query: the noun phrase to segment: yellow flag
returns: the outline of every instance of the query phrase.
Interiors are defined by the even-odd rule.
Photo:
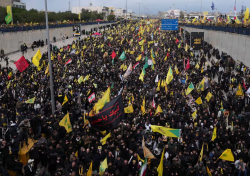
[[[178,68],[176,64],[175,66],[175,70],[176,74],[179,74]]]
[[[231,151],[231,149],[226,149],[221,155],[219,158],[223,160],[231,161],[234,162],[234,157]]]
[[[208,101],[206,102],[209,102],[212,96],[213,96],[209,91],[205,99]]]
[[[155,115],[159,113],[162,113],[163,112],[161,107],[160,106],[159,104],[156,110]]]
[[[145,110],[145,97],[144,97],[141,107],[142,114],[144,115],[146,113]]]
[[[199,160],[202,161],[203,156],[203,152],[204,144],[203,142],[201,152],[200,151],[200,156]]]
[[[78,82],[80,85],[82,81],[83,82],[84,81],[82,76],[80,76],[79,80],[78,78]]]
[[[102,109],[106,103],[110,102],[110,86],[106,91],[101,99],[96,103],[94,108],[95,108],[96,113],[98,113],[100,109]]]
[[[64,100],[62,104],[62,107],[67,101],[68,103],[68,99],[66,95],[65,94]]]
[[[173,73],[170,65],[166,79],[166,83],[168,84],[172,81],[173,77]]]
[[[39,62],[42,57],[40,50],[39,48],[37,52],[32,59],[32,63],[37,67],[39,66]]]
[[[199,63],[197,61],[197,64],[195,66],[196,69],[199,69]]]
[[[134,99],[133,92],[132,94],[132,102],[136,101]]]
[[[217,127],[214,127],[214,129],[211,141],[214,141],[217,137]]]
[[[87,175],[88,176],[92,176],[92,161],[91,163],[88,170]]]
[[[244,96],[243,90],[241,84],[239,84],[238,89],[236,93],[236,96]]]
[[[75,157],[78,157],[78,149],[75,154]]]
[[[157,169],[158,175],[159,176],[163,176],[163,160],[165,153],[165,149],[164,147],[162,154],[160,163]]]
[[[147,147],[144,146],[143,149],[144,157],[146,157],[150,159],[154,159],[155,157],[154,156]]]
[[[28,103],[33,104],[36,98],[35,96],[34,98],[32,98],[26,101],[26,103]]]
[[[48,64],[46,69],[45,74],[49,73],[49,64]]]
[[[161,80],[158,81],[158,86],[156,90],[156,91],[160,91]]]
[[[208,167],[207,166],[207,170],[208,176],[212,176],[212,175]]]
[[[142,57],[141,54],[136,58],[136,61],[140,61]]]
[[[200,96],[199,99],[198,97],[196,101],[195,101],[198,105],[202,104],[202,100]]]
[[[201,67],[201,73],[203,73],[203,67]]]
[[[67,113],[64,117],[59,123],[59,125],[65,127],[65,128],[67,132],[68,133],[72,131],[72,128],[69,116],[69,113]]]
[[[134,112],[133,107],[133,106],[131,105],[129,106],[125,108],[124,107],[124,112],[127,113],[133,113]]]
[[[100,140],[100,141],[102,144],[102,145],[106,144],[107,139],[110,137],[111,137],[111,131],[110,133],[105,136],[105,137]]]
[[[140,161],[144,163],[144,159],[143,161],[137,153],[137,159],[139,164],[139,160]]]
[[[196,109],[192,114],[193,120],[195,120],[196,119],[197,111]]]
[[[108,168],[107,159],[106,157],[105,159],[101,164],[99,168],[99,175],[102,176],[107,168]]]

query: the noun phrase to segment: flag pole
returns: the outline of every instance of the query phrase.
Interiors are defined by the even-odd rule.
[[[53,79],[52,63],[51,60],[50,45],[49,29],[48,22],[47,6],[47,0],[45,0],[45,8],[46,24],[46,28],[47,36],[48,46],[47,50],[48,48],[48,54],[49,64],[50,80],[50,84],[51,98],[52,110],[52,114],[54,114],[55,110],[55,105],[54,94]]]
[[[10,0],[11,12],[12,21],[11,23],[13,26],[13,19],[12,6],[13,5],[12,0]]]

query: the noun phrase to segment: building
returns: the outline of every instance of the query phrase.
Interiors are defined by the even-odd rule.
[[[86,6],[78,7],[80,6],[76,7],[72,7],[72,13],[80,14],[78,13],[80,13],[82,9],[88,10],[92,12],[96,11],[98,13],[102,13],[105,6]]]
[[[12,7],[21,8],[22,9],[26,9],[26,4],[22,2],[20,1],[22,0],[0,0],[0,6],[3,6],[4,7],[12,5]],[[10,3],[13,2],[12,4]]]
[[[22,0],[13,0],[13,7],[24,9],[26,9],[26,4],[22,2],[20,1]]]
[[[125,10],[121,8],[115,8],[114,11],[114,15],[117,17],[124,17],[126,14],[126,10]]]
[[[0,6],[5,7],[11,5],[11,1],[9,0],[0,0]]]

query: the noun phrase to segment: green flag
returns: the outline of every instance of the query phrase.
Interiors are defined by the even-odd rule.
[[[145,69],[148,68],[148,59],[146,55],[145,63],[143,68]]]
[[[8,14],[5,18],[6,23],[9,24],[12,20],[11,14]]]
[[[125,61],[126,55],[125,57],[125,52],[123,50],[123,52],[120,56],[119,58],[123,61],[124,59]]]

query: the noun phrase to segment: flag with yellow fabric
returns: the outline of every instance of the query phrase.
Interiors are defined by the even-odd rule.
[[[155,115],[159,113],[162,113],[163,112],[161,107],[159,106],[161,105],[158,105],[156,110]]]
[[[202,161],[203,155],[204,144],[203,142],[201,152],[200,153],[199,160]]]
[[[236,93],[236,96],[244,96],[244,94],[241,84],[239,84],[238,89]]]
[[[71,121],[70,123],[69,113],[67,113],[64,117],[59,123],[59,125],[64,127],[66,129],[67,133],[71,132],[72,130]]]
[[[173,73],[170,65],[166,79],[166,83],[168,84],[172,81],[173,77]]]
[[[40,58],[41,60],[42,56],[39,48],[38,50],[32,59],[32,63],[37,67],[39,66]]]
[[[226,149],[221,155],[219,158],[223,160],[230,161],[234,162],[234,157],[232,153],[231,149]]]
[[[124,107],[124,112],[127,113],[133,113],[134,111],[132,103],[131,105],[125,108]]]
[[[141,107],[142,114],[144,115],[146,113],[145,108],[145,97],[144,97]]]
[[[198,97],[196,101],[195,101],[198,105],[202,104],[202,100],[200,96],[199,99]]]
[[[103,108],[106,103],[110,102],[110,87],[108,87],[108,88],[101,99],[95,104],[94,108],[97,114],[99,111],[99,110]]]
[[[91,163],[88,170],[87,175],[88,176],[92,176],[92,166],[93,162],[91,162]]]
[[[161,126],[151,125],[151,128],[153,132],[157,132],[165,136],[172,137],[178,137],[176,138],[180,137],[181,133],[181,129],[166,128],[166,127]]]
[[[105,159],[101,164],[99,168],[99,175],[102,176],[107,168],[108,168],[107,159],[106,157]]]
[[[212,175],[208,167],[207,168],[207,172],[208,176],[212,176]]]
[[[68,103],[68,99],[66,95],[65,94],[64,100],[62,104],[62,107],[67,101]]]
[[[80,76],[78,80],[78,83],[81,84],[81,82],[85,81],[83,80],[83,76]]]
[[[213,133],[211,141],[214,141],[217,137],[217,127],[214,127]]]
[[[165,148],[164,148],[162,153],[161,160],[157,169],[158,175],[159,176],[163,176],[163,160],[165,153]]]
[[[35,96],[34,98],[28,99],[26,102],[26,103],[33,104],[36,98]]]
[[[100,141],[102,144],[102,145],[106,144],[107,139],[110,137],[111,137],[111,131],[110,133],[105,136],[105,137],[100,140]]]
[[[209,91],[205,99],[208,101],[206,102],[209,102],[212,96],[213,96]]]
[[[192,114],[193,120],[195,120],[197,115],[197,110],[195,110]]]

